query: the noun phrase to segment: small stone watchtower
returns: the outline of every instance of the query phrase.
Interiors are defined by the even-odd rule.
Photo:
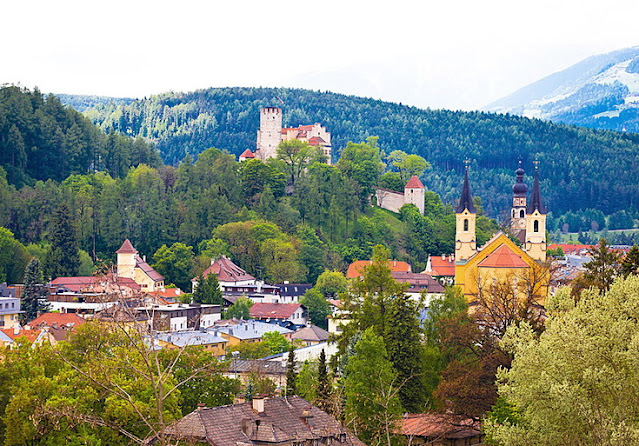
[[[405,186],[404,193],[404,204],[413,204],[418,208],[421,215],[424,215],[425,207],[425,187],[416,175],[413,175],[410,179]]]

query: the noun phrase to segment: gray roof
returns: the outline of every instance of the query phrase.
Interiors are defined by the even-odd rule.
[[[281,362],[265,360],[234,359],[230,365],[228,371],[232,373],[243,373],[256,372],[266,374],[278,374],[276,375],[286,374],[287,370],[282,364]]]
[[[284,334],[292,333],[292,330],[277,325],[259,321],[250,320],[248,321],[242,321],[238,324],[225,326],[217,326],[208,329],[211,330],[216,330],[221,333],[224,333],[242,340],[247,339],[256,339],[261,338],[266,333],[275,331]]]
[[[217,343],[225,343],[229,341],[216,334],[212,331],[206,331],[188,330],[190,331],[185,331],[166,333],[158,333],[155,335],[156,339],[167,342],[179,347],[203,345],[207,345]]]

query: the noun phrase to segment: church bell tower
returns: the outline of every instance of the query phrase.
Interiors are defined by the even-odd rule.
[[[511,234],[518,238],[521,242],[525,242],[526,220],[526,211],[527,203],[526,198],[528,187],[524,182],[524,170],[520,159],[518,169],[515,171],[516,175],[516,181],[512,188],[513,192],[513,202],[510,215],[510,230]]]
[[[542,262],[546,260],[546,208],[542,204],[538,174],[538,162],[535,162],[535,173],[532,193],[530,201],[527,207],[526,217],[525,250],[535,260]]]
[[[472,196],[470,190],[468,178],[468,161],[466,165],[464,181],[462,192],[459,204],[455,209],[456,215],[456,232],[455,255],[455,264],[464,264],[476,251],[476,209],[472,201]]]

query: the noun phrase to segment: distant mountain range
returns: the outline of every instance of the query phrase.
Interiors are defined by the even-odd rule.
[[[486,111],[513,114],[600,129],[639,132],[639,45],[605,54],[590,57],[560,72],[555,73],[523,88],[485,107]]]

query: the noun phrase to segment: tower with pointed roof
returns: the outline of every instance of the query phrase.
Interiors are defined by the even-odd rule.
[[[117,276],[120,277],[134,279],[134,272],[136,264],[136,256],[138,252],[133,246],[129,239],[126,239],[121,247],[116,251],[117,257]]]
[[[468,178],[468,165],[466,165],[464,181],[460,200],[458,205],[455,210],[456,214],[456,232],[455,255],[455,264],[464,264],[476,251],[476,209],[473,203]]]
[[[523,243],[525,240],[526,218],[526,212],[527,202],[526,198],[528,187],[524,182],[524,170],[520,159],[519,165],[516,171],[516,181],[512,188],[513,192],[513,202],[510,217],[510,232]]]
[[[424,215],[425,191],[425,187],[416,175],[413,175],[410,179],[405,186],[404,193],[404,200],[405,204],[412,204],[416,206],[419,210],[420,214]]]
[[[546,209],[542,202],[540,190],[538,170],[538,163],[536,162],[534,182],[531,197],[527,207],[526,216],[525,251],[534,259],[542,262],[546,260]]]

